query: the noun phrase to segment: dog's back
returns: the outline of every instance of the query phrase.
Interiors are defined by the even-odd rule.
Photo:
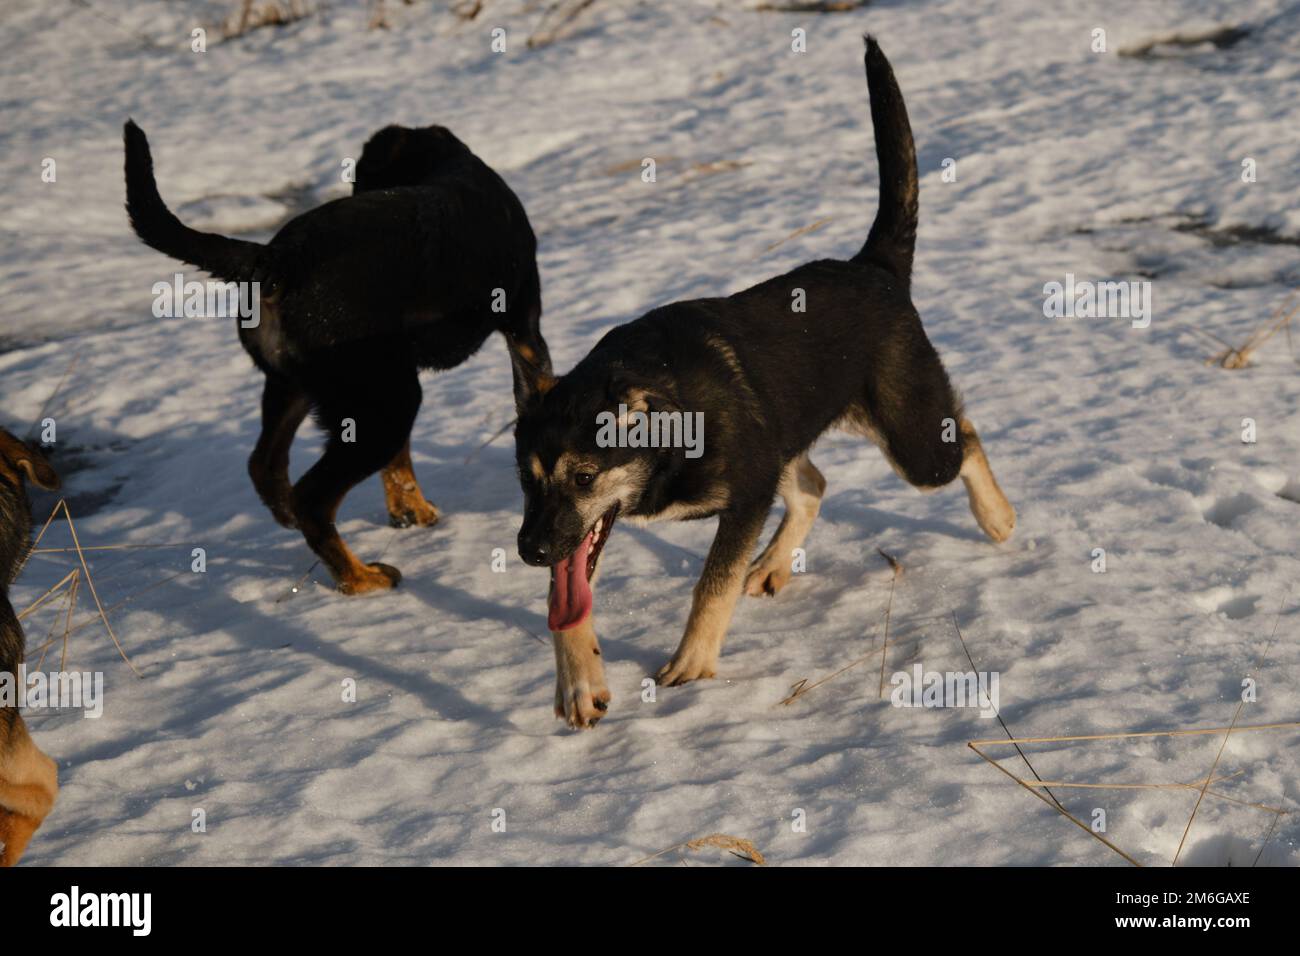
[[[127,209],[135,233],[150,247],[232,282],[259,282],[264,303],[263,327],[241,331],[242,342],[263,371],[295,374],[334,350],[347,362],[355,358],[354,346],[388,348],[426,368],[450,368],[467,359],[494,329],[492,307],[494,291],[501,288],[508,303],[527,302],[541,298],[535,263],[536,240],[522,205],[503,180],[444,127],[386,127],[368,141],[357,164],[354,196],[328,202],[291,219],[266,245],[189,229],[165,206],[158,192],[148,140],[132,121],[125,126]],[[328,381],[332,369],[316,368],[317,377]]]
[[[878,212],[863,247],[849,260],[817,260],[727,297],[676,302],[612,331],[575,370],[620,362],[652,381],[664,367],[665,350],[677,369],[672,387],[681,406],[705,412],[707,421],[724,421],[738,403],[751,405],[751,416],[786,461],[803,452],[836,421],[871,427],[881,422],[889,432],[934,431],[941,420],[958,417],[958,406],[946,373],[910,299],[910,281],[918,215],[915,149],[906,110],[893,71],[874,40],[868,38],[865,60],[880,177]],[[896,442],[890,453],[919,483],[939,485],[952,480],[961,464],[961,446],[921,444],[914,450]],[[712,352],[722,355],[722,364],[701,361]]]

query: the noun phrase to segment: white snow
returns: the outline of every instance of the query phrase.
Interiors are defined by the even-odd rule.
[[[920,0],[831,15],[758,13],[742,3],[598,3],[556,44],[529,51],[537,4],[497,0],[464,25],[433,3],[389,4],[393,29],[367,32],[364,6],[339,4],[298,23],[190,52],[190,30],[235,5],[92,0],[92,8],[19,0],[0,11],[1,142],[0,261],[0,423],[23,433],[44,414],[58,421],[55,452],[83,545],[168,544],[88,558],[115,628],[142,677],[133,677],[98,624],[72,636],[67,667],[106,673],[105,716],[29,711],[35,740],[60,763],[60,799],[25,858],[32,864],[623,864],[714,831],[751,839],[772,864],[1120,864],[1124,862],[977,757],[965,742],[1005,735],[973,709],[896,709],[878,698],[879,654],[783,707],[792,683],[822,678],[879,647],[890,579],[880,546],[906,567],[893,599],[888,670],[968,671],[949,616],[955,612],[978,669],[999,672],[1001,714],[1019,737],[1227,727],[1248,673],[1259,687],[1240,724],[1299,721],[1300,368],[1280,333],[1241,371],[1206,366],[1216,336],[1238,344],[1300,285],[1296,244],[1216,244],[1201,232],[1246,225],[1300,237],[1300,14],[1283,2],[1088,0],[1048,12],[1031,0]],[[869,29],[894,63],[910,112],[923,180],[914,297],[1020,517],[1014,538],[995,547],[977,531],[959,486],[921,497],[863,440],[828,434],[812,456],[830,483],[803,573],[774,600],[745,600],[732,624],[717,678],[641,698],[643,682],[675,648],[714,522],[615,528],[595,598],[613,708],[596,730],[574,735],[552,717],[553,659],[545,626],[546,577],[514,553],[521,506],[509,434],[477,449],[513,417],[509,363],[498,338],[458,370],[428,376],[412,447],[418,477],[445,518],[434,530],[390,530],[376,478],[346,499],[340,529],[359,555],[403,570],[399,591],[355,600],[335,595],[299,535],[275,526],[246,479],[262,384],[227,321],[153,318],[151,286],[182,268],[134,239],[123,213],[121,124],[130,115],[150,134],[162,196],[194,226],[265,238],[282,217],[346,192],[341,165],[382,124],[447,124],[520,194],[539,236],[547,340],[560,370],[574,364],[606,329],[674,299],[732,292],[810,259],[855,252],[875,213],[877,179],[860,41]],[[1200,784],[1214,761],[1221,735],[1025,746],[1045,781]],[[1085,823],[1105,808],[1108,839],[1147,865],[1172,861],[1196,797],[1192,790],[1055,790]],[[1300,863],[1299,820],[1206,796],[1181,862],[1248,865]],[[1216,792],[1295,812],[1300,733],[1234,734],[1218,764]],[[1044,319],[1042,286],[1066,277],[1153,281],[1156,311],[1147,330],[1122,319]],[[1117,56],[1130,43],[1227,23],[1255,28],[1236,46],[1166,50],[1160,59]],[[10,596],[21,609],[75,566],[65,553],[36,555]],[[27,620],[29,650],[63,629],[57,601]],[[320,435],[307,425],[295,445],[294,474],[311,463]],[[764,252],[795,230],[829,216],[827,226]],[[641,182],[641,158],[658,158],[658,182]],[[507,29],[508,52],[491,53],[489,30]],[[720,851],[700,851],[688,862],[739,862]],[[207,549],[207,573],[189,571],[193,547]],[[807,54],[789,50],[794,28],[807,29]],[[1106,29],[1108,53],[1091,52],[1093,29]],[[1092,572],[1093,548],[1107,550],[1107,573]],[[957,182],[941,180],[943,159],[956,158]],[[1242,419],[1256,421],[1258,441],[1242,442]],[[40,179],[45,157],[57,161],[57,182]],[[61,522],[44,543],[71,545]],[[707,176],[698,164],[743,162]],[[38,524],[56,499],[39,496]]]

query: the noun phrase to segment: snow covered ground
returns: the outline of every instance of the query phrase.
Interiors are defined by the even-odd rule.
[[[1238,344],[1300,286],[1300,10],[1287,1],[885,0],[850,14],[769,14],[740,3],[595,3],[556,44],[528,50],[540,4],[492,0],[463,24],[437,4],[390,5],[391,30],[367,31],[364,5],[339,2],[296,24],[190,52],[189,31],[235,3],[13,0],[0,13],[0,150],[6,176],[0,199],[0,423],[22,433],[46,415],[58,423],[54,452],[83,545],[151,545],[89,554],[93,574],[139,679],[93,623],[72,635],[67,667],[106,673],[104,717],[30,711],[34,738],[60,765],[60,800],[29,848],[29,864],[621,864],[716,831],[752,840],[771,863],[1124,865],[1121,858],[1039,802],[964,745],[1005,733],[973,709],[895,708],[879,697],[879,653],[891,575],[877,547],[900,559],[886,672],[970,670],[950,617],[954,612],[978,670],[998,672],[1002,717],[1022,738],[1222,727],[1232,723],[1246,674],[1259,688],[1240,725],[1300,721],[1300,368],[1280,333],[1241,371],[1206,366],[1216,336]],[[518,191],[539,234],[546,335],[559,369],[573,365],[605,330],[671,299],[732,292],[811,258],[855,252],[874,216],[877,180],[859,39],[869,29],[893,61],[911,113],[923,183],[914,298],[1020,515],[1014,538],[995,547],[975,527],[959,487],[921,497],[860,439],[830,434],[813,454],[830,485],[802,573],[774,600],[745,600],[731,628],[718,678],[642,697],[642,683],[675,648],[713,522],[615,529],[596,598],[613,706],[597,730],[574,735],[552,717],[553,661],[545,626],[546,577],[514,554],[521,504],[508,433],[480,450],[513,417],[508,360],[497,338],[460,369],[429,376],[412,446],[417,473],[445,520],[433,531],[389,529],[377,478],[348,497],[339,524],[355,551],[404,571],[396,593],[351,600],[335,595],[299,535],[275,526],[245,477],[262,384],[226,321],[153,318],[151,285],[179,268],[132,237],[123,210],[121,123],[130,115],[151,135],[162,195],[191,225],[264,238],[288,215],[345,192],[340,167],[381,124],[447,124]],[[1300,864],[1300,732],[1234,734],[1182,850],[1182,864]],[[1223,739],[1212,735],[1026,745],[1033,767],[1047,781],[1186,784],[1204,780]],[[1105,809],[1107,838],[1145,865],[1171,862],[1197,797],[1193,790],[1055,788],[1082,821]],[[1075,279],[1152,282],[1152,321],[1043,317],[1043,285]],[[1117,54],[1155,36],[1228,24],[1251,28],[1239,42]],[[67,552],[36,555],[11,596],[21,609],[75,566]],[[63,632],[57,601],[27,620],[29,649]],[[311,462],[320,435],[306,426],[295,445],[294,474]],[[708,849],[666,854],[656,862],[740,862]],[[790,686],[864,662],[781,707]],[[490,52],[491,28],[507,29],[507,53]],[[641,182],[641,158],[657,158],[658,182]],[[192,548],[207,549],[207,573],[190,572]],[[807,53],[791,52],[792,29],[807,30]],[[823,227],[771,249],[794,231],[829,217]],[[56,160],[57,182],[42,182],[42,159]],[[44,544],[71,544],[60,522]],[[75,621],[92,620],[84,588]],[[56,499],[37,497],[38,522]]]

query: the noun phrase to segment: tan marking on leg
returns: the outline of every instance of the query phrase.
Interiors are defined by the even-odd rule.
[[[973,424],[964,418],[960,424],[963,442],[963,460],[960,475],[968,494],[970,508],[980,528],[995,542],[1002,542],[1008,539],[1014,530],[1016,517],[1014,509],[1001,490],[993,474]]]
[[[410,454],[409,438],[402,449],[382,471],[381,475],[391,524],[395,527],[407,527],[413,525],[428,527],[436,524],[440,516],[438,509],[424,497],[414,474]]]
[[[339,592],[348,595],[358,595],[374,591],[392,589],[400,582],[401,574],[395,567],[380,563],[367,564],[360,561],[349,548],[331,524],[329,532],[317,550],[322,560],[327,566],[335,580]]]
[[[534,454],[529,461],[529,466],[531,473],[536,480],[540,481],[544,479],[545,475],[545,471],[539,457]]]
[[[826,485],[824,477],[805,454],[788,463],[782,475],[778,490],[782,497],[786,510],[779,527],[768,546],[750,568],[743,591],[750,596],[774,595],[790,580],[794,549],[801,547],[818,513]]]
[[[717,664],[728,627],[743,587],[746,562],[737,562],[720,592],[705,588],[702,583],[696,585],[685,633],[671,660],[658,671],[655,678],[659,685],[675,686],[694,680],[716,677]]]
[[[593,616],[589,615],[580,625],[564,631],[551,631],[556,663],[557,685],[555,697],[555,714],[575,730],[593,727],[605,715],[611,696],[605,682],[603,664],[594,627]]]
[[[52,808],[57,794],[57,768],[53,760],[39,750],[31,739],[22,718],[18,717],[14,722],[9,742],[4,752],[0,754],[0,844],[4,844],[0,856],[0,867],[14,866],[23,853],[32,835]]]
[[[401,581],[401,574],[395,567],[380,563],[366,564],[360,561],[344,542],[338,533],[334,522],[344,495],[340,496],[327,507],[324,525],[318,524],[309,512],[301,508],[295,508],[299,527],[308,544],[330,571],[339,592],[348,595],[357,595],[373,591],[392,589]]]
[[[674,686],[696,679],[715,677],[717,663],[726,632],[743,588],[746,570],[758,535],[761,531],[761,519],[753,528],[725,524],[730,518],[724,514],[720,519],[719,529],[705,563],[704,571],[694,590],[691,609],[684,635],[672,658],[656,675],[656,683]],[[735,554],[728,565],[722,565],[719,555],[728,550]]]

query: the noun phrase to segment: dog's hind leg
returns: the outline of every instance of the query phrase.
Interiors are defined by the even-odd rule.
[[[696,585],[685,633],[671,660],[656,673],[657,684],[675,686],[696,679],[713,677],[725,635],[744,585],[746,569],[767,515],[775,489],[771,490],[763,504],[741,509],[729,508],[720,515],[718,530],[706,560],[702,575]]]
[[[954,400],[941,404],[928,404],[919,398],[908,407],[905,416],[892,416],[883,410],[874,412],[854,407],[846,417],[846,423],[875,442],[898,474],[921,491],[933,491],[960,476],[967,491],[971,510],[982,530],[995,542],[1007,541],[1015,527],[1015,511],[996,482],[973,425],[962,414],[959,404]]]
[[[437,523],[440,516],[438,509],[425,498],[414,475],[410,453],[409,435],[402,448],[383,469],[382,478],[391,526],[399,528],[418,526],[429,527]]]
[[[744,587],[745,593],[751,596],[774,595],[789,581],[792,571],[793,551],[802,545],[819,511],[826,484],[824,477],[805,453],[790,461],[783,471],[778,489],[786,509],[779,528],[766,548],[750,568]]]
[[[296,527],[292,501],[292,489],[288,474],[290,448],[295,434],[309,410],[309,399],[300,388],[279,378],[267,376],[262,401],[262,431],[248,462],[248,471],[258,495],[271,511],[277,522],[286,527]]]
[[[359,375],[351,374],[333,384],[330,397],[321,399],[316,414],[329,435],[323,457],[293,486],[294,513],[306,541],[331,572],[341,593],[356,594],[395,587],[401,574],[390,565],[361,563],[342,540],[334,524],[340,503],[351,488],[392,461],[406,442],[422,397],[415,369],[395,373],[386,368],[381,374]]]
[[[967,492],[971,511],[980,527],[993,541],[1000,542],[1007,540],[1014,530],[1016,518],[1015,511],[996,481],[973,424],[963,417],[960,426],[963,455],[960,475]]]

